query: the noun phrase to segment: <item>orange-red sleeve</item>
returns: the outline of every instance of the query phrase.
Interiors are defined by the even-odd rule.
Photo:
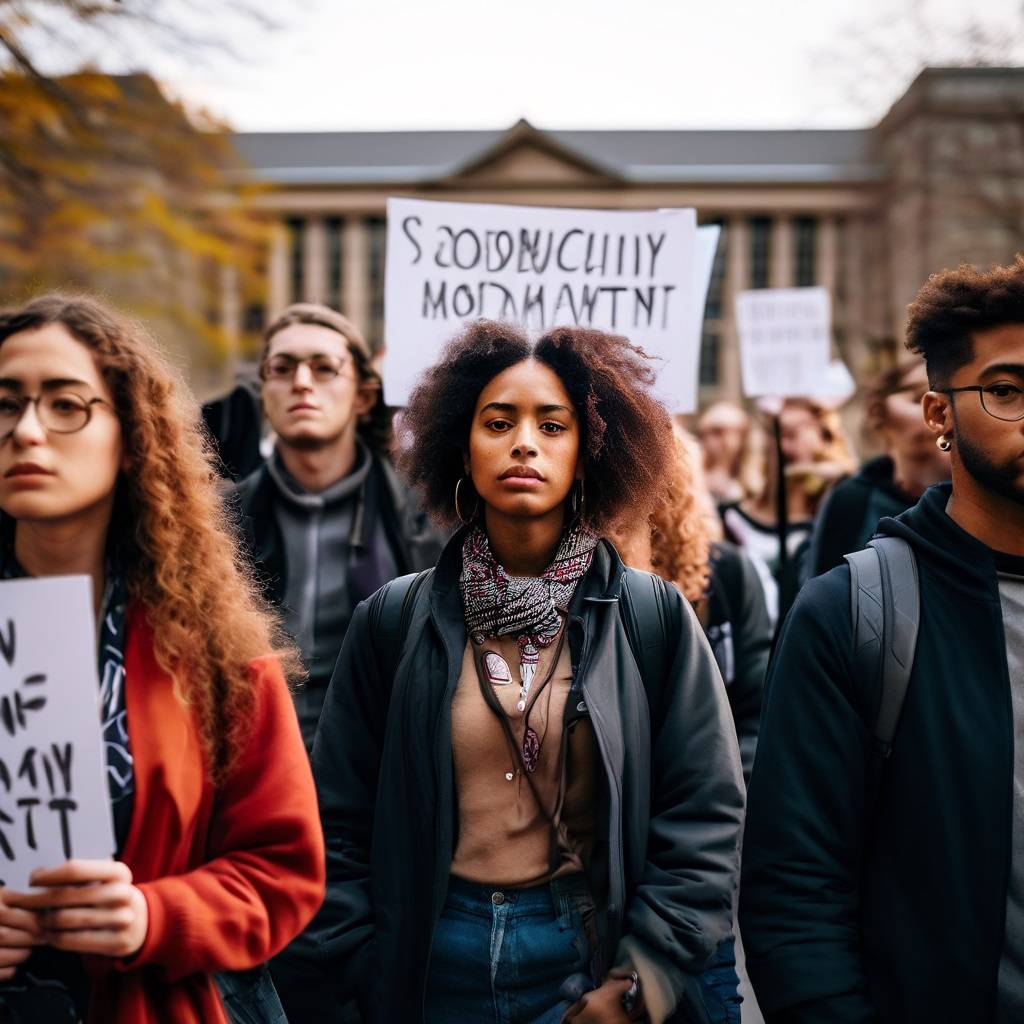
[[[208,839],[208,861],[190,872],[139,884],[149,908],[149,930],[141,950],[121,970],[158,963],[172,981],[190,974],[249,969],[277,953],[307,925],[322,902],[325,882],[324,849],[313,779],[292,703],[277,660],[267,657],[251,665],[254,691],[251,724],[228,779],[218,791]]]

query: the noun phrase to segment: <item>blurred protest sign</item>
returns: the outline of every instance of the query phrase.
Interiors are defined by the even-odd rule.
[[[30,874],[37,868],[57,866],[70,858],[108,858],[115,850],[106,778],[97,681],[95,626],[89,577],[77,576],[0,582],[0,886],[26,891]]]
[[[740,344],[741,366],[744,393],[749,397],[811,397],[825,384],[830,362],[831,306],[827,288],[758,289],[739,293],[736,298],[736,317]]]
[[[467,321],[481,317],[518,323],[532,331],[577,324],[623,334],[658,359],[658,392],[674,412],[695,409],[700,335],[693,326],[701,317],[714,250],[706,257],[710,236],[705,237],[699,261],[695,211],[688,209],[636,212],[582,210],[389,199],[385,305],[386,343],[384,382],[388,404],[404,405],[419,374],[436,360],[445,342]]]

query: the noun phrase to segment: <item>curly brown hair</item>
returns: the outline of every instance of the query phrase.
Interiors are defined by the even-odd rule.
[[[50,292],[19,308],[0,312],[0,343],[15,333],[58,323],[90,350],[111,393],[121,425],[127,465],[119,480],[107,546],[124,568],[130,597],[142,604],[152,627],[158,663],[173,676],[183,701],[195,708],[212,778],[221,781],[242,737],[251,698],[250,662],[264,655],[276,654],[289,674],[298,671],[298,657],[259,595],[250,569],[242,561],[218,488],[212,449],[202,428],[198,405],[143,329],[90,297]],[[4,533],[14,528],[8,517]]]
[[[488,382],[507,368],[530,359],[543,363],[559,377],[579,415],[584,469],[585,504],[583,518],[589,529],[601,534],[626,517],[647,514],[658,499],[664,476],[674,456],[671,421],[665,408],[649,393],[656,375],[645,352],[622,337],[579,327],[556,327],[533,344],[519,327],[480,319],[467,325],[445,348],[438,363],[425,372],[413,392],[403,419],[403,432],[409,436],[399,455],[399,467],[422,494],[426,510],[443,526],[457,523],[454,495],[457,482],[463,475],[470,428],[478,397]]]
[[[965,264],[954,270],[947,270],[931,275],[909,307],[906,334],[906,348],[922,355],[926,363],[930,385],[934,388],[947,386],[953,373],[973,358],[973,332],[1010,324],[1024,323],[1024,255],[1019,254],[1009,266],[994,266],[987,271]]]
[[[700,482],[700,448],[695,449],[699,460],[695,461],[686,439],[676,434],[673,459],[663,484],[657,505],[647,518],[620,524],[611,537],[626,565],[654,573],[677,586],[689,602],[699,609],[707,590],[710,572],[710,532],[707,515],[715,510],[712,500]]]

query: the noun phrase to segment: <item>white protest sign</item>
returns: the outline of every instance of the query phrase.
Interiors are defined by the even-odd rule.
[[[693,322],[702,313],[704,292],[698,293],[696,214],[692,209],[636,212],[582,210],[390,199],[388,205],[387,262],[385,300],[386,349],[383,375],[388,404],[405,405],[420,373],[436,361],[442,348],[466,321],[483,318],[514,322],[536,333],[563,325],[583,325],[622,334],[657,358],[658,392],[674,412],[695,408],[700,336],[694,339]]]
[[[722,228],[716,224],[698,227],[696,234],[696,248],[694,265],[695,277],[695,296],[697,300],[693,305],[692,342],[692,351],[695,355],[695,377],[699,370],[699,359],[705,312],[705,308]]]
[[[820,388],[830,365],[831,304],[828,289],[813,288],[761,289],[742,292],[736,297],[736,314],[740,345],[741,365],[744,392],[747,396],[810,397]]]
[[[70,858],[108,858],[114,849],[99,706],[95,631],[90,578],[83,576],[0,581],[0,886],[25,891],[33,869],[58,865]]]

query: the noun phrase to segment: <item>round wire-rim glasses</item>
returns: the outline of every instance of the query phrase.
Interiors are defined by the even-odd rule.
[[[22,395],[0,395],[0,440],[5,440],[12,435],[29,404],[35,405],[37,418],[40,424],[47,433],[70,434],[78,432],[85,428],[91,420],[94,404],[110,405],[105,399],[97,397],[86,399],[74,393],[56,392],[34,396]]]
[[[291,382],[294,378],[299,366],[303,364],[308,365],[312,377],[318,383],[328,383],[339,377],[348,364],[350,360],[322,354],[299,358],[285,354],[278,354],[264,360],[260,367],[260,377],[267,382]]]
[[[978,385],[936,389],[948,394],[954,394],[964,392],[978,392],[984,411],[993,417],[1006,422],[1014,422],[1024,419],[1024,388],[1011,382],[1002,381],[982,386]]]

